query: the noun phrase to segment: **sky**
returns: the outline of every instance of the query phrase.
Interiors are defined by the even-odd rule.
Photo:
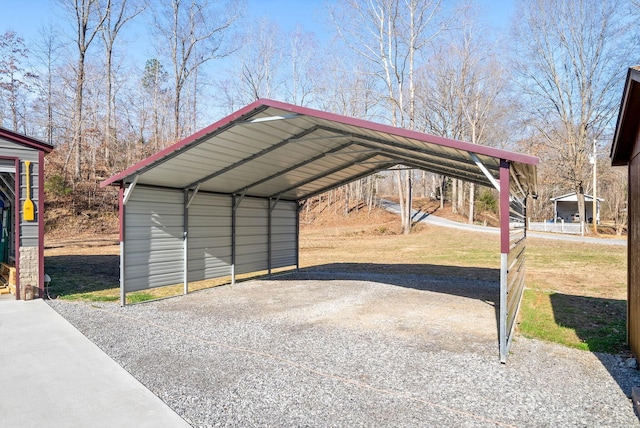
[[[276,23],[285,31],[292,30],[299,24],[305,31],[313,31],[320,39],[325,31],[323,27],[325,19],[325,5],[340,0],[247,0],[247,10],[249,17],[258,19],[265,17]],[[0,0],[0,34],[9,30],[13,30],[28,41],[38,38],[38,34],[42,28],[51,25],[55,26],[60,23],[58,0]],[[506,30],[509,24],[509,19],[514,7],[515,0],[478,0],[482,10],[490,24],[500,30]]]
[[[328,43],[332,35],[327,29],[327,5],[342,0],[245,0],[247,4],[246,17],[250,22],[266,18],[271,22],[277,24],[281,31],[285,33],[301,27],[303,32],[313,32],[321,44]],[[27,47],[33,51],[32,46],[41,41],[44,30],[50,27],[65,32],[72,38],[72,30],[67,20],[62,18],[63,14],[58,4],[59,0],[0,0],[0,35],[11,29],[26,41]],[[124,51],[126,57],[132,58],[137,67],[142,67],[146,60],[157,57],[154,44],[150,38],[149,23],[142,23],[138,19],[138,24],[126,26],[126,32],[119,36],[118,47],[120,54]],[[505,34],[509,27],[510,16],[517,0],[475,0],[478,4],[486,22],[497,30],[496,37]],[[223,59],[216,62],[216,69],[231,71],[234,63]],[[214,106],[208,106],[209,117],[202,118],[206,124],[220,115]],[[445,4],[450,4],[452,0],[443,0]],[[223,3],[228,0],[218,0]],[[155,2],[161,0],[149,0]]]

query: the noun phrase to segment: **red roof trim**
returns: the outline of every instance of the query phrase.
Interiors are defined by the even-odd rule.
[[[364,120],[313,109],[268,99],[260,99],[220,120],[196,133],[153,155],[141,161],[120,173],[115,175],[101,183],[101,188],[120,182],[134,173],[175,152],[183,149],[192,143],[209,134],[253,112],[265,107],[271,107],[297,114],[304,115],[347,125],[359,127],[375,131],[435,144],[513,162],[535,165],[539,164],[539,158],[513,152],[436,136]]]
[[[439,145],[510,161],[534,165],[539,164],[539,159],[536,157],[476,144],[446,138],[420,132],[355,118],[340,115],[332,113],[289,104],[282,102],[266,99],[260,99],[256,102],[266,106],[290,111],[293,113],[307,115],[348,125],[361,127],[375,131],[418,140]]]
[[[0,127],[0,138],[4,138],[13,142],[29,147],[49,153],[53,150],[53,146],[31,137]]]

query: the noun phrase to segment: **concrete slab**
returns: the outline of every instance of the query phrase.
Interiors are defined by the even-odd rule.
[[[114,427],[118,426],[153,427],[190,427],[187,423],[163,402],[52,309],[42,300],[27,301],[0,301],[0,416],[1,426],[6,427]]]

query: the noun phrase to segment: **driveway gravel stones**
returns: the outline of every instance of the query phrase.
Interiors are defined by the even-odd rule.
[[[524,427],[559,426],[640,426],[629,398],[633,386],[640,385],[640,373],[618,356],[585,352],[516,336],[507,364],[499,364],[496,313],[497,284],[461,278],[427,278],[414,275],[350,274],[314,271],[283,276],[272,280],[250,281],[197,292],[175,298],[122,307],[112,303],[49,301],[51,306],[177,412],[194,427],[241,426],[359,426],[402,427],[433,426],[477,427],[512,426]]]

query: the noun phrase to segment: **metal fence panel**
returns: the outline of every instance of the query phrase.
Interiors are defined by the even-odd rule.
[[[529,230],[534,231],[557,233],[584,235],[584,223],[570,223],[562,221],[559,221],[555,223],[543,222],[529,222]]]

